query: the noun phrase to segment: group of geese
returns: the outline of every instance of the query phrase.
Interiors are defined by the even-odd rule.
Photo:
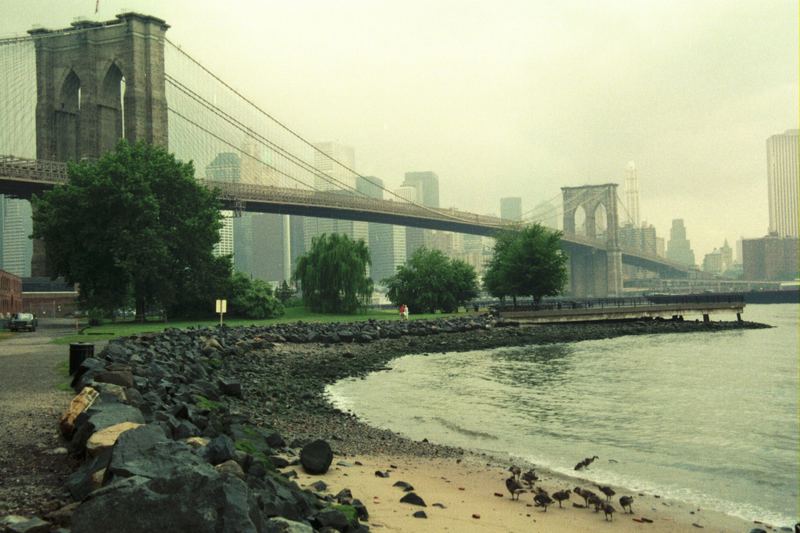
[[[574,493],[584,499],[585,508],[594,507],[595,512],[603,511],[605,520],[613,520],[613,513],[617,511],[611,503],[611,499],[616,493],[613,489],[607,486],[595,485],[605,497],[605,501],[593,491],[577,487],[573,489],[560,490],[551,494],[541,487],[534,485],[539,479],[534,470],[523,472],[518,466],[510,466],[511,476],[505,481],[506,487],[510,493],[513,500],[518,500],[522,493],[531,492],[535,493],[533,499],[535,506],[543,508],[545,513],[548,506],[556,502],[562,508],[562,502],[570,499],[570,494]],[[619,497],[619,504],[626,513],[633,513],[632,509],[633,497],[624,495]],[[596,457],[586,458],[580,464],[582,468],[588,466]]]

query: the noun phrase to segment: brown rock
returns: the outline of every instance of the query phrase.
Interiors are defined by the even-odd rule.
[[[221,474],[233,475],[242,479],[246,478],[244,472],[239,464],[235,460],[231,459],[215,466],[215,469]]]
[[[72,399],[69,406],[61,418],[59,426],[61,431],[64,436],[69,437],[72,433],[74,429],[74,424],[77,417],[91,406],[99,394],[96,390],[90,387],[85,387],[82,391]]]
[[[93,457],[98,455],[104,450],[113,446],[119,436],[124,432],[141,426],[142,424],[131,422],[122,422],[93,433],[87,442],[86,447],[88,454]]]

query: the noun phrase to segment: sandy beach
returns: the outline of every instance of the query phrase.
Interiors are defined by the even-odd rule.
[[[604,531],[627,532],[678,532],[700,530],[719,532],[746,532],[756,527],[765,527],[719,513],[690,507],[685,503],[665,500],[652,495],[641,495],[615,487],[617,494],[612,501],[617,511],[609,522],[601,512],[574,507],[573,503],[583,505],[583,500],[573,495],[561,510],[556,503],[545,511],[533,505],[532,493],[523,494],[519,501],[512,501],[503,482],[509,475],[506,466],[495,463],[487,463],[485,458],[469,455],[462,459],[447,458],[443,459],[385,455],[366,455],[361,456],[336,457],[328,473],[318,476],[307,475],[298,468],[298,483],[304,487],[322,479],[328,486],[327,492],[334,495],[346,487],[366,505],[370,514],[367,523],[377,531],[413,532],[417,531],[486,532],[591,532]],[[593,488],[590,484],[536,470],[542,479],[538,484],[551,492],[577,486]],[[409,483],[428,506],[423,507],[399,502],[405,494],[402,488],[393,486],[398,481]],[[633,514],[624,514],[617,500],[620,494],[634,495]],[[413,513],[424,510],[428,518],[414,518]],[[389,478],[375,476],[375,471],[388,472]],[[643,518],[651,519],[651,523],[635,522]]]

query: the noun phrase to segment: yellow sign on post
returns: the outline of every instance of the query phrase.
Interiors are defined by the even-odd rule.
[[[227,300],[223,299],[216,299],[216,311],[220,316],[220,326],[224,325],[223,324],[223,316],[227,311]]]

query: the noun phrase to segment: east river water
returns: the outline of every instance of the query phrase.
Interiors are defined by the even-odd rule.
[[[591,481],[614,484],[688,502],[751,520],[756,519],[777,525],[793,525],[798,519],[798,313],[800,306],[794,304],[748,305],[743,318],[776,326],[770,329],[622,337],[614,339],[397,358],[390,365],[391,371],[374,373],[363,379],[347,379],[328,387],[328,396],[340,410],[351,411],[370,425],[387,428],[411,438],[503,455],[510,454],[567,476],[575,474],[573,467],[582,458],[595,455],[601,457],[587,470],[576,474]]]

